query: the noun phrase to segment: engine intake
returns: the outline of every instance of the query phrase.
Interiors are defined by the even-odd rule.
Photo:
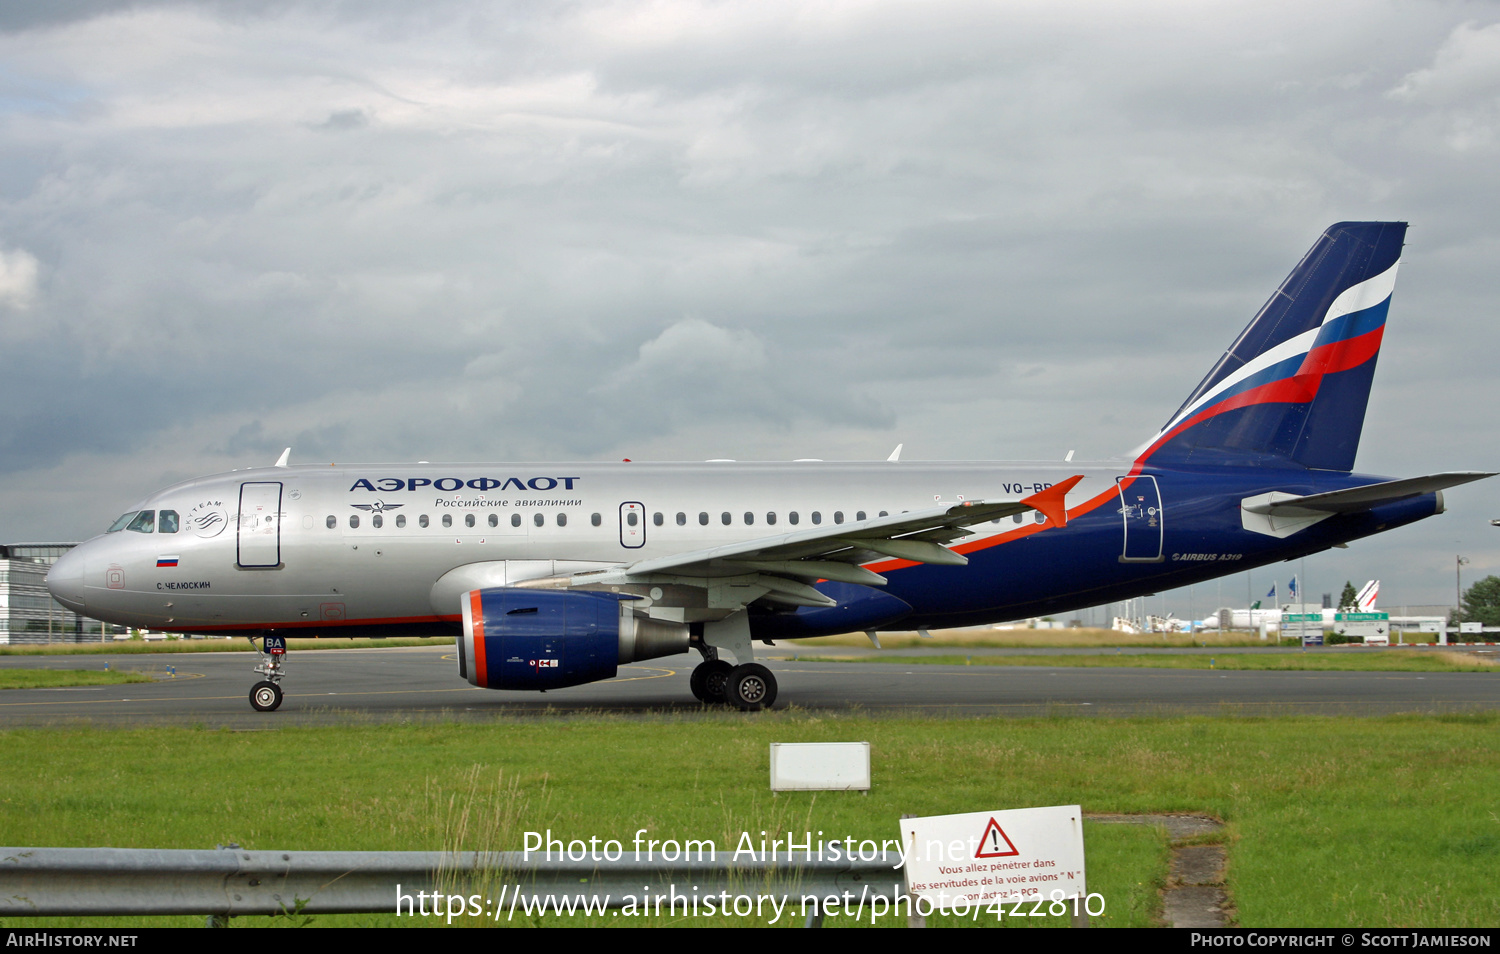
[[[539,690],[577,685],[614,677],[620,664],[686,652],[690,635],[686,624],[662,622],[633,616],[630,597],[615,594],[502,587],[468,591],[462,598],[463,630],[457,641],[459,674],[475,686],[496,689]]]

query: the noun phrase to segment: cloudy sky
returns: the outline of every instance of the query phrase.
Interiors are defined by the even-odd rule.
[[[0,7],[0,539],[83,539],[144,494],[182,477],[271,462],[289,444],[295,460],[882,459],[901,441],[908,460],[1106,457],[1132,448],[1163,423],[1325,226],[1339,220],[1404,219],[1411,225],[1358,467],[1399,477],[1450,469],[1499,469],[1500,4],[1455,2],[820,2],[356,3],[21,0]],[[1466,578],[1500,570],[1500,478],[1449,493],[1448,515],[1308,561],[1311,593],[1381,577],[1383,604],[1452,601],[1455,554],[1471,558]],[[1269,568],[1173,599],[1182,614],[1268,588]]]

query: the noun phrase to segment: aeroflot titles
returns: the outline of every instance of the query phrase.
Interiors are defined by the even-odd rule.
[[[530,490],[545,491],[556,489],[560,485],[567,490],[574,490],[574,483],[581,477],[534,477],[524,482],[513,476],[502,481],[492,477],[481,477],[465,481],[461,478],[447,477],[432,479],[418,477],[406,479],[391,477],[374,480],[359,479],[351,486],[350,491],[363,490],[374,492],[389,492],[403,490],[414,491],[429,486],[440,491],[456,491],[465,487],[482,491],[513,488],[522,491]]]

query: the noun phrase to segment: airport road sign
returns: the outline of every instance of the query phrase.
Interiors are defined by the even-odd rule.
[[[945,909],[1006,901],[1062,899],[1087,896],[1080,806],[1075,805],[909,818],[900,821],[906,856],[907,891]]]
[[[1284,613],[1282,619],[1282,633],[1283,637],[1299,638],[1304,645],[1323,645],[1322,617],[1321,612],[1311,612],[1309,613]]]
[[[1334,615],[1334,632],[1345,637],[1360,638],[1367,644],[1389,644],[1389,614],[1382,612],[1359,613],[1353,612],[1341,612]]]

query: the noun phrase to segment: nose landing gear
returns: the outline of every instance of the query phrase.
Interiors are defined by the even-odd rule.
[[[283,702],[283,692],[278,683],[284,676],[286,654],[285,637],[268,635],[263,638],[262,652],[265,658],[253,671],[266,677],[261,681],[256,683],[250,691],[249,700],[255,710],[263,712],[275,711]]]

